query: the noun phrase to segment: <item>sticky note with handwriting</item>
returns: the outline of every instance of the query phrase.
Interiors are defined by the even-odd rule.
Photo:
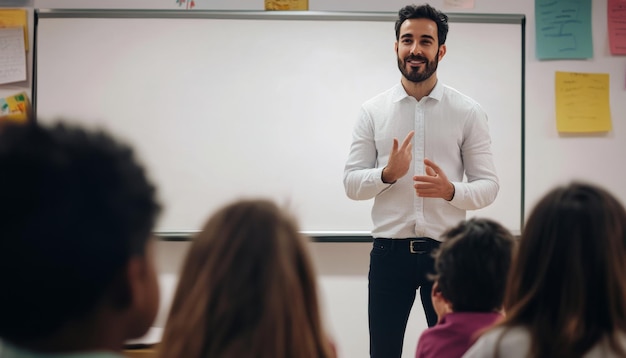
[[[22,81],[26,81],[26,54],[24,44],[24,36],[23,29],[19,27],[14,27],[10,28],[0,28],[0,84]]]
[[[538,59],[587,59],[593,57],[593,49],[591,19],[591,0],[535,0],[535,10],[536,50]]]
[[[0,28],[13,27],[22,27],[24,34],[24,45],[27,52],[29,48],[28,43],[27,13],[26,9],[0,9]]]
[[[607,13],[608,31],[611,55],[626,55],[626,0],[609,0],[608,3]]]
[[[556,72],[555,83],[557,128],[559,132],[569,132],[578,133],[611,131],[611,122],[609,98],[609,75],[601,73],[590,73]]]

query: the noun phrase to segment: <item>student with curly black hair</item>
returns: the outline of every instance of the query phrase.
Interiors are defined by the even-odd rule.
[[[159,296],[151,234],[160,207],[155,198],[155,190],[130,148],[103,132],[59,124],[48,127],[34,124],[22,125],[4,124],[0,130],[0,280],[2,287],[0,295],[0,358],[73,357],[90,358],[119,357],[126,340],[142,336],[149,328],[158,310]]]

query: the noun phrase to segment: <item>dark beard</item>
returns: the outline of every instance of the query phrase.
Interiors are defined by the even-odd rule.
[[[422,56],[408,55],[404,60],[398,59],[398,67],[403,76],[408,80],[412,82],[417,83],[422,82],[428,79],[436,72],[438,65],[438,60],[439,50],[436,55],[432,61],[430,61],[426,58]],[[419,69],[415,69],[411,68],[407,69],[407,62],[410,60],[420,60],[425,62],[419,67],[423,67],[423,72],[419,72]]]

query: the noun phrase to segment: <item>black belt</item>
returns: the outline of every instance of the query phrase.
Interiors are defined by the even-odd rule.
[[[427,254],[438,248],[441,243],[439,241],[426,237],[420,237],[416,238],[400,239],[378,238],[374,240],[383,240],[391,244],[392,249],[396,249],[403,250],[404,248],[408,248],[411,254]]]

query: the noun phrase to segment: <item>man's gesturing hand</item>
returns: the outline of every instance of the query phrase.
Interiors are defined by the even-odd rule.
[[[382,181],[385,183],[393,183],[399,179],[407,173],[411,163],[412,157],[412,139],[414,135],[414,131],[410,131],[399,148],[399,143],[397,138],[393,138],[393,145],[387,165],[382,172]]]
[[[446,175],[441,168],[429,159],[424,160],[426,175],[422,176],[414,176],[413,179],[415,182],[414,186],[417,196],[421,197],[442,198],[449,201],[453,199],[455,192],[454,186],[448,179]]]

